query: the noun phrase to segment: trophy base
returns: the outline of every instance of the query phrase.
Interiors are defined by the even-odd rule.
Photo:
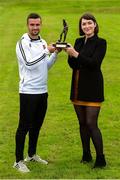
[[[56,42],[56,44],[53,44],[54,47],[59,48],[66,48],[70,46],[66,43],[64,42]]]

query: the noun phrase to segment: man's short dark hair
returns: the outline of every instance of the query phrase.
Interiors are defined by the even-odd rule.
[[[35,13],[30,13],[27,18],[27,25],[30,18],[31,19],[35,19],[40,18],[42,20],[41,16],[39,14]]]

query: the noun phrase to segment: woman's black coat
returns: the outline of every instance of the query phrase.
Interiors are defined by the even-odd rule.
[[[85,42],[85,37],[76,39],[74,47],[77,52],[79,52],[79,54],[77,58],[74,58],[69,56],[68,59],[69,66],[73,69],[72,79],[71,88],[71,94],[70,98],[71,100],[75,100],[95,102],[100,102],[104,101],[104,87],[103,76],[101,70],[101,64],[106,52],[106,40],[103,39],[98,37],[97,35],[94,36],[88,39],[86,43]]]

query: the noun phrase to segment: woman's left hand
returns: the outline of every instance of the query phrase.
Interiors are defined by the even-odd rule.
[[[70,56],[77,58],[79,54],[71,45],[70,47],[68,47],[64,49],[66,53]]]

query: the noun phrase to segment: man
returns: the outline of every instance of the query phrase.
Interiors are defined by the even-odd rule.
[[[42,21],[41,17],[37,13],[32,13],[27,17],[27,21],[28,33],[25,33],[22,37],[17,43],[16,48],[16,52],[18,60],[20,80],[19,87],[20,101],[20,105],[19,124],[16,133],[16,161],[13,166],[15,168],[22,172],[28,172],[30,171],[24,162],[33,161],[40,162],[44,164],[48,164],[48,162],[40,158],[36,153],[37,142],[39,134],[40,129],[43,123],[47,108],[47,99],[48,95],[47,90],[47,76],[48,70],[54,63],[57,57],[57,53],[60,52],[52,46],[47,46],[46,41],[42,39],[39,35],[41,29]],[[28,156],[24,161],[24,149],[25,139],[27,132],[29,135]]]

